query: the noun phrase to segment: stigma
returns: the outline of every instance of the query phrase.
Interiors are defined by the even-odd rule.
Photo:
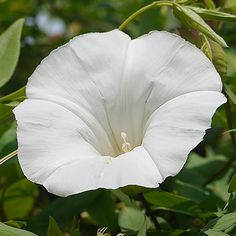
[[[130,143],[128,141],[127,143],[126,137],[127,139],[127,134],[125,132],[121,132],[121,137],[123,140],[123,142],[122,147],[121,147],[124,153],[130,152],[132,150],[131,147]]]

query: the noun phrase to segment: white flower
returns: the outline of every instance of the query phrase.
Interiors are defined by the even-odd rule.
[[[31,181],[42,184],[46,187],[48,191],[61,196],[65,196],[89,190],[100,188],[114,189],[125,185],[137,185],[149,187],[156,187],[168,176],[176,175],[183,166],[189,153],[203,138],[206,129],[210,127],[212,117],[216,109],[227,100],[221,92],[222,86],[220,77],[211,63],[200,50],[180,37],[171,33],[155,31],[133,40],[126,34],[118,30],[105,33],[90,33],[76,37],[66,44],[53,51],[49,56],[44,59],[31,76],[27,85],[27,99],[14,110],[18,125],[17,135],[18,141],[18,157],[24,173]]]

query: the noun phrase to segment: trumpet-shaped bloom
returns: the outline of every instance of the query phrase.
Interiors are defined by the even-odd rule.
[[[137,185],[149,187],[156,187],[168,176],[176,175],[182,168],[190,151],[202,140],[206,130],[210,127],[212,117],[217,108],[227,100],[221,92],[222,86],[220,77],[212,64],[201,51],[175,34],[156,31],[132,40],[128,35],[118,30],[104,33],[90,33],[76,37],[66,44],[55,50],[41,62],[29,79],[27,86],[27,99],[14,110],[17,121],[18,157],[24,173],[31,181],[44,185],[48,191],[61,196],[65,196],[89,190],[100,188],[114,189],[125,185]]]

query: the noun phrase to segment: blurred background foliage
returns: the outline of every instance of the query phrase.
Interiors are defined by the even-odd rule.
[[[57,197],[49,193],[42,187],[32,183],[25,178],[15,157],[0,166],[0,222],[0,236],[29,235],[44,235],[51,236],[58,235],[85,236],[98,235],[102,236],[103,227],[107,227],[107,235],[116,235],[122,231],[126,235],[169,235],[173,236],[184,235],[204,235],[215,236],[236,235],[236,199],[234,195],[236,188],[236,179],[234,175],[236,168],[236,143],[234,133],[235,126],[236,84],[236,21],[234,16],[222,15],[218,12],[234,14],[236,10],[236,0],[178,0],[180,4],[198,7],[210,11],[200,14],[212,28],[225,40],[229,47],[224,49],[205,33],[199,34],[198,27],[186,27],[182,18],[183,14],[176,7],[174,15],[171,7],[154,8],[144,13],[129,24],[125,30],[134,38],[152,30],[164,30],[176,33],[195,44],[204,51],[213,62],[221,75],[225,86],[224,90],[228,98],[228,103],[217,111],[213,121],[213,128],[208,131],[204,141],[194,149],[182,171],[175,177],[168,178],[156,191],[145,190],[144,194],[132,194],[132,188],[112,191],[100,189],[64,198]],[[2,34],[15,22],[12,31],[13,36],[9,36],[12,40],[10,47],[11,53],[4,57],[4,39],[0,37],[0,83],[4,84],[0,89],[0,157],[2,158],[17,149],[16,134],[16,126],[11,109],[25,98],[24,87],[28,78],[43,58],[48,55],[51,50],[63,44],[76,35],[96,31],[108,31],[118,27],[128,16],[153,1],[141,0],[49,0],[0,0],[0,34]],[[20,55],[18,60],[17,36],[20,38]],[[193,24],[195,20],[186,15],[187,23]],[[21,29],[23,22],[20,18],[25,19],[21,34]],[[233,131],[225,133],[228,129]],[[10,94],[20,89],[17,93]],[[220,19],[224,21],[214,21]]]

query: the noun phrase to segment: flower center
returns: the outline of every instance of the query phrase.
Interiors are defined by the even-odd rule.
[[[131,151],[131,147],[130,143],[127,142],[126,137],[127,139],[127,134],[125,132],[121,132],[121,136],[124,142],[123,141],[122,148],[123,152],[126,153]]]

